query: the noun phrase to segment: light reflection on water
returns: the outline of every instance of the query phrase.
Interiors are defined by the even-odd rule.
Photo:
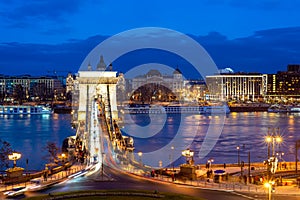
[[[275,128],[279,127],[280,133],[283,137],[284,141],[280,146],[277,146],[276,151],[281,151],[285,152],[283,159],[287,161],[295,161],[295,148],[294,150],[295,141],[300,139],[300,124],[298,122],[300,118],[300,114],[271,113],[263,112],[254,112],[250,113],[231,113],[227,115],[222,133],[217,143],[209,154],[204,159],[195,158],[195,163],[204,163],[210,158],[214,158],[215,163],[237,163],[237,145],[241,146],[240,152],[241,160],[247,161],[248,152],[251,151],[251,162],[262,162],[267,156],[267,145],[264,140],[269,128]],[[197,135],[191,146],[191,149],[198,153],[208,128],[210,120],[214,117],[217,124],[219,116],[191,115],[184,116],[182,121],[177,119],[180,119],[179,115],[173,114],[175,115],[168,115],[168,119],[166,123],[160,125],[164,128],[151,138],[134,138],[135,144],[135,151],[150,152],[161,148],[170,142],[178,130],[179,124],[183,125],[185,131],[181,140],[175,148],[174,154],[180,155],[184,145],[192,142],[191,131],[198,130]],[[130,116],[137,124],[142,125],[147,121],[150,131],[152,127],[146,119],[147,115],[139,114],[137,115],[128,115],[124,116],[125,120],[125,127],[129,127],[128,130],[134,130],[135,123],[128,124],[126,121]],[[174,164],[178,165],[184,162],[184,158],[180,157]],[[147,160],[143,161],[147,164]]]
[[[292,114],[257,112],[251,113],[231,113],[227,115],[222,133],[218,141],[213,150],[203,159],[195,158],[195,163],[205,163],[208,158],[214,158],[215,163],[237,163],[237,153],[236,146],[241,145],[241,160],[247,161],[247,154],[250,149],[252,162],[261,162],[267,157],[267,146],[264,141],[264,137],[267,133],[268,127],[275,128],[279,127],[284,140],[279,149],[286,154],[282,157],[287,161],[294,161],[295,141],[300,139],[300,126],[299,122],[300,116],[298,113]],[[43,150],[47,141],[54,141],[60,148],[64,138],[75,134],[70,125],[71,116],[54,114],[47,117],[39,115],[26,116],[0,115],[0,138],[9,142],[12,146],[14,150],[22,152],[22,157],[16,164],[25,168],[26,159],[29,159],[28,169],[43,169],[46,162],[43,156],[47,153]],[[170,142],[179,129],[179,125],[182,123],[184,127],[184,132],[181,140],[177,142],[174,151],[174,155],[181,155],[182,147],[192,142],[191,148],[197,153],[200,149],[211,119],[216,116],[196,115],[187,115],[182,118],[178,115],[168,115],[166,121],[161,130],[152,137],[148,138],[135,138],[135,152],[141,151],[144,152],[154,151],[163,147]],[[159,123],[156,121],[152,128],[149,118],[145,115],[132,115],[131,118],[137,123],[142,126],[148,125],[150,130],[158,130]],[[124,119],[127,129],[133,131],[135,124],[129,124]],[[181,157],[176,161],[176,165],[182,164],[185,160]],[[190,133],[197,129],[196,138]],[[146,163],[148,161],[142,160]]]
[[[12,149],[22,153],[22,158],[17,161],[17,166],[22,166],[20,167],[26,168],[26,159],[28,159],[28,169],[37,170],[43,169],[46,162],[45,158],[46,152],[44,149],[48,141],[55,142],[60,149],[63,140],[67,137],[75,134],[74,130],[72,130],[70,125],[71,115],[62,115],[54,114],[52,115],[0,115],[0,138],[10,143],[12,147]],[[10,166],[12,166],[12,162],[10,162]]]

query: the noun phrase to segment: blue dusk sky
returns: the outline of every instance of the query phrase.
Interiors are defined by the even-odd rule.
[[[77,72],[84,58],[95,46],[108,37],[130,29],[144,27],[158,27],[167,28],[187,34],[201,44],[211,56],[219,68],[231,67],[236,71],[271,73],[275,73],[279,70],[285,70],[288,64],[300,64],[300,17],[299,13],[300,1],[296,0],[194,0],[187,1],[175,0],[153,0],[149,1],[139,0],[54,0],[6,0],[0,2],[0,25],[1,29],[0,46],[0,74],[46,74],[50,75],[53,70],[62,72],[66,71]],[[115,65],[116,70],[125,71],[131,66],[129,59],[122,67]],[[178,64],[170,62],[173,67]]]

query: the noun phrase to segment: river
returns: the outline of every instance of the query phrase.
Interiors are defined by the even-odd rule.
[[[275,147],[275,152],[283,152],[282,161],[295,161],[295,141],[300,139],[300,114],[273,113],[263,112],[243,112],[237,113],[233,112],[225,116],[195,115],[182,115],[178,114],[158,115],[150,116],[145,114],[129,115],[124,116],[124,126],[122,129],[125,135],[130,135],[134,137],[135,147],[135,152],[143,152],[141,159],[145,163],[156,167],[159,165],[157,160],[162,160],[164,166],[174,161],[176,166],[186,161],[181,155],[181,151],[188,148],[194,151],[194,160],[196,164],[200,163],[204,163],[209,159],[213,159],[215,163],[236,163],[238,159],[238,151],[235,147],[240,146],[239,152],[241,161],[247,162],[249,151],[251,154],[251,162],[262,162],[267,156],[267,145],[264,139],[270,129],[270,133],[278,130],[284,141]],[[0,115],[0,138],[10,143],[13,149],[22,153],[22,158],[17,161],[17,165],[26,168],[26,159],[28,159],[28,169],[37,170],[44,168],[46,161],[45,156],[47,153],[44,149],[48,141],[56,142],[57,146],[61,147],[62,142],[67,136],[75,135],[75,131],[70,126],[71,118],[70,114],[55,114],[51,115],[36,115],[28,116]],[[221,132],[208,139],[205,143],[212,147],[212,150],[204,149],[203,144],[208,130],[217,126]]]
[[[0,139],[4,140],[10,143],[13,150],[21,153],[22,155],[21,159],[17,161],[17,166],[20,166],[26,169],[26,159],[28,159],[28,170],[40,170],[45,168],[45,164],[47,161],[46,157],[47,153],[45,147],[48,141],[54,142],[61,150],[61,146],[64,139],[69,136],[75,135],[75,130],[72,129],[70,124],[71,120],[71,115],[65,114],[54,114],[50,115],[0,115]],[[10,165],[11,167],[13,164],[11,160]]]
[[[185,162],[185,158],[181,156],[181,151],[188,148],[194,151],[194,160],[196,164],[201,163],[206,163],[209,159],[213,159],[215,163],[237,163],[240,155],[240,161],[248,162],[248,151],[250,155],[251,162],[262,162],[267,159],[268,151],[268,145],[265,141],[266,135],[270,134],[281,136],[283,140],[280,144],[275,141],[274,152],[281,155],[279,161],[295,161],[295,141],[300,139],[300,113],[295,113],[291,114],[285,113],[251,112],[233,112],[225,116],[221,115],[212,116],[208,115],[185,115],[175,114],[165,116],[166,120],[161,119],[158,115],[152,118],[145,114],[129,115],[124,115],[124,133],[133,136],[135,143],[135,152],[143,151],[143,162],[153,166],[159,166],[158,162],[162,159],[164,167],[174,161],[176,166]],[[220,135],[216,134],[207,138],[206,145],[203,145],[205,137],[213,134],[207,130],[211,129],[214,130],[221,130]],[[272,154],[272,145],[269,152]],[[212,151],[208,148],[211,145]],[[215,125],[219,128],[214,129]],[[152,152],[155,152],[156,158]],[[136,129],[139,133],[135,133]],[[236,149],[239,145],[239,150]]]

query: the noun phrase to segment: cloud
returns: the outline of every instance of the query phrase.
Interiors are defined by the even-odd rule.
[[[219,68],[231,67],[236,71],[252,72],[271,73],[275,73],[279,70],[285,70],[287,65],[291,63],[300,63],[300,27],[293,27],[291,28],[271,29],[258,31],[248,37],[229,39],[225,36],[217,32],[212,32],[204,36],[199,36],[189,35],[203,46],[211,56]],[[97,35],[84,40],[74,39],[70,39],[64,43],[51,45],[46,44],[16,43],[4,43],[0,44],[0,67],[1,73],[8,74],[26,74],[30,73],[37,74],[44,74],[51,70],[58,70],[76,72],[79,68],[86,55],[99,43],[108,37]],[[137,52],[137,56],[131,55],[126,59],[121,62],[113,63],[115,69],[124,72],[134,66],[140,64],[145,64],[145,62],[156,62],[174,67],[178,65],[180,69],[185,68],[186,63],[174,59],[174,55],[169,55],[164,52],[148,51],[152,55],[145,55],[141,52]],[[195,78],[192,73],[187,70],[185,76]]]
[[[278,70],[285,70],[287,64],[294,63],[300,63],[300,27],[295,27],[291,28],[271,29],[254,32],[252,36],[223,41],[223,42],[216,43],[207,38],[204,42],[202,38],[196,38],[208,51],[219,67],[233,66],[236,71],[243,71],[247,72],[252,71],[264,73],[274,73]]]
[[[0,43],[0,69],[1,73],[6,74],[29,74],[42,75],[54,70],[59,71],[65,71],[76,72],[79,68],[81,63],[85,57],[94,47],[94,46],[102,41],[107,37],[104,36],[95,36],[97,37],[92,37],[85,40],[77,40],[73,39],[68,41],[64,43],[52,45],[46,44],[18,43]]]
[[[58,22],[63,23],[65,15],[69,15],[77,12],[83,4],[87,2],[83,0],[62,0],[64,1],[56,0],[25,0],[27,1],[19,0],[12,0],[7,2],[5,1],[1,2],[0,5],[3,11],[0,14],[1,17],[6,20],[8,26],[16,28],[23,28],[30,25],[43,21],[43,22],[47,21]]]

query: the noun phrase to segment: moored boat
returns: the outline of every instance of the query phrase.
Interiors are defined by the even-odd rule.
[[[291,107],[290,108],[290,112],[300,112],[300,106],[293,106]]]
[[[288,112],[290,111],[289,107],[288,107],[284,105],[273,104],[275,105],[271,105],[268,109],[268,112],[277,112],[275,113],[280,112]]]
[[[34,106],[20,105],[0,105],[0,114],[7,115],[19,115],[24,114],[22,115],[33,114],[52,114],[52,110],[49,108],[44,106],[38,105]]]
[[[230,113],[230,108],[226,105],[220,105],[206,106],[202,106],[176,105],[161,106],[155,105],[145,105],[141,106],[129,106],[124,108],[124,113],[131,114],[160,114],[165,113],[170,114],[168,113],[175,114],[226,114]]]

